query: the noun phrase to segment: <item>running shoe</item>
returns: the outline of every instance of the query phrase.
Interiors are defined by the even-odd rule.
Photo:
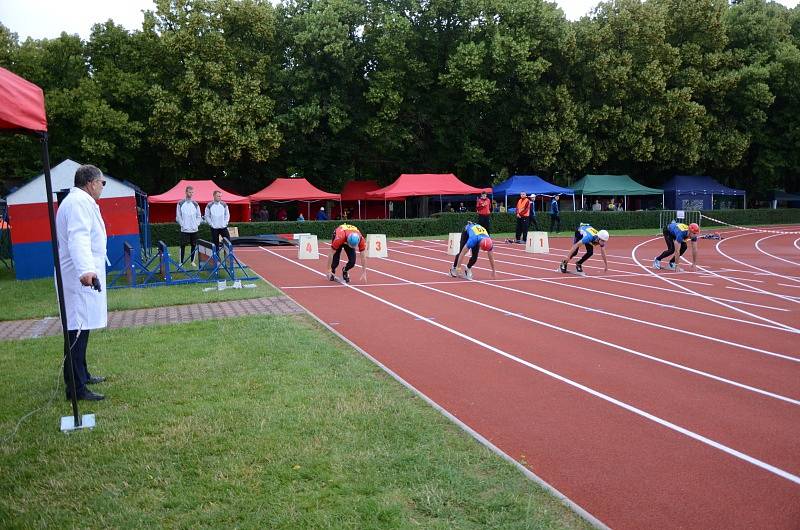
[[[343,271],[342,276],[344,281],[349,284],[350,283],[350,279],[348,271]]]
[[[567,273],[567,261],[565,260],[561,262],[560,267],[560,271],[563,273]]]
[[[580,264],[576,264],[576,271],[581,274],[583,273],[582,265]]]
[[[653,268],[657,270],[663,269],[662,268],[660,261],[658,259],[654,259],[653,264]]]
[[[335,277],[334,273],[330,273],[329,276],[329,280],[332,281],[336,281],[336,277]]]
[[[674,262],[669,262],[669,269],[671,270],[675,270],[676,268],[676,263]]]
[[[463,267],[464,277],[469,280],[472,280],[473,276],[470,268],[465,265]]]
[[[454,267],[451,267],[449,271],[450,276],[455,278],[458,276],[457,271],[458,270]]]

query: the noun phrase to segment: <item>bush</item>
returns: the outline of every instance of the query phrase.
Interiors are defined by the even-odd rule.
[[[416,237],[435,236],[462,231],[468,220],[477,221],[477,214],[473,213],[438,213],[429,218],[413,219],[396,219],[354,220],[348,222],[356,226],[364,233],[382,233],[390,237]],[[599,229],[615,230],[634,229],[659,229],[660,211],[603,212],[583,211],[561,211],[561,230],[571,230],[581,222],[588,223]],[[287,233],[311,233],[322,239],[330,239],[335,228],[344,221],[333,220],[329,221],[231,223],[238,228],[240,235],[278,234]],[[800,223],[800,209],[789,209],[765,210],[717,210],[705,212],[712,217],[733,225],[755,225]],[[179,226],[175,223],[151,224],[151,240],[155,243],[160,240],[171,246],[178,245],[180,241]],[[516,224],[516,215],[505,213],[492,213],[491,233],[514,233]],[[536,215],[540,230],[547,230],[551,221],[548,214],[540,212]],[[210,228],[204,224],[200,230],[200,238],[210,239]],[[704,218],[702,226],[715,226],[714,222]]]

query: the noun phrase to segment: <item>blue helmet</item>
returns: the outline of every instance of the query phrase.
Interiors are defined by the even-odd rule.
[[[350,246],[354,248],[358,246],[361,240],[361,235],[355,232],[351,232],[347,237],[347,244]]]

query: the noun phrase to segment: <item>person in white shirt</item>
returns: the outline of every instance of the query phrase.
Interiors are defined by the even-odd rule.
[[[193,264],[196,265],[196,257],[198,233],[200,223],[202,222],[201,211],[198,203],[192,199],[194,191],[192,186],[187,186],[185,190],[185,199],[178,202],[176,210],[176,220],[180,227],[181,233],[180,262],[183,264],[185,260],[185,249],[187,242],[190,246],[190,257]]]
[[[101,400],[105,397],[88,389],[87,385],[102,382],[105,378],[89,374],[86,359],[89,330],[107,327],[106,271],[106,253],[107,237],[104,223],[97,202],[106,183],[102,173],[96,166],[82,165],[75,172],[74,186],[59,206],[56,219],[60,266],[62,271],[65,309],[72,361],[71,366],[65,359],[64,376],[68,400],[74,395],[81,400]]]
[[[206,222],[210,225],[211,229],[213,243],[219,252],[220,237],[231,238],[227,227],[230,219],[230,215],[228,205],[221,200],[221,192],[216,190],[213,194],[213,201],[207,204],[204,217]]]

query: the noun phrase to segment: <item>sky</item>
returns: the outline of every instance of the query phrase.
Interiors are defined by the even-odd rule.
[[[152,0],[0,0],[0,22],[18,35],[21,42],[30,37],[35,39],[58,37],[62,31],[72,34],[77,33],[84,39],[88,39],[93,24],[111,19],[130,30],[141,28],[144,10],[155,8]],[[556,2],[569,20],[576,20],[590,11],[601,0],[557,0]],[[778,0],[781,4],[791,7],[796,6],[800,0]]]

